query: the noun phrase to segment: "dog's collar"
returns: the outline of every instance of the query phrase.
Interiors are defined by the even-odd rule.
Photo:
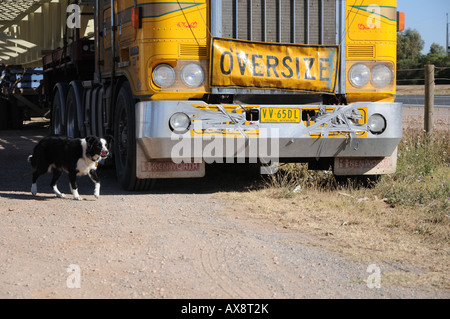
[[[92,156],[86,154],[86,156],[88,159],[96,164],[97,167],[98,163],[99,162],[100,162],[102,158],[100,155],[97,160],[94,160]]]

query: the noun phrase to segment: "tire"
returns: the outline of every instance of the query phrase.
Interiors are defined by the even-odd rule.
[[[96,122],[97,133],[99,137],[103,137],[106,135],[105,124],[106,123],[108,122],[106,116],[103,95],[104,97],[104,90],[101,86],[98,90],[96,105],[96,116],[97,124]]]
[[[52,104],[51,115],[51,123],[50,127],[52,135],[64,135],[66,131],[65,124],[65,113],[66,107],[65,107],[68,88],[68,83],[57,83],[55,86]]]
[[[93,107],[91,101],[92,89],[88,89],[84,91],[83,102],[83,121],[84,131],[86,134],[86,136],[95,135],[95,133],[92,133],[91,124],[92,119],[91,116],[91,108]]]
[[[78,138],[82,136],[85,136],[83,118],[83,109],[82,105],[83,95],[83,88],[79,82],[73,81],[70,85],[67,95],[66,104],[66,135],[72,137]]]
[[[6,130],[8,127],[8,107],[9,109],[8,104],[9,104],[6,100],[2,99],[0,99],[0,130]]]
[[[100,135],[99,132],[97,124],[97,109],[101,106],[97,105],[97,103],[98,93],[100,89],[100,87],[95,87],[97,88],[92,89],[92,93],[90,99],[90,126],[91,134],[95,136],[102,137],[104,135]]]
[[[153,179],[140,179],[136,177],[136,148],[135,125],[135,104],[129,84],[126,81],[121,87],[117,95],[114,118],[114,154],[117,178],[122,187],[126,190],[132,191],[147,190],[151,188],[153,184]]]
[[[14,102],[10,102],[9,105],[9,128],[15,130],[17,130],[22,129],[23,125],[24,116],[23,112],[23,108],[18,106],[16,101],[14,97]]]

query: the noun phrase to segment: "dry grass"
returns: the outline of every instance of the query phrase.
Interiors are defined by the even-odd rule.
[[[233,192],[223,193],[223,197],[233,204],[240,204],[249,216],[271,222],[289,229],[314,234],[317,240],[311,244],[320,245],[357,261],[371,262],[378,261],[404,265],[402,270],[384,274],[383,282],[399,285],[412,286],[419,285],[424,288],[450,289],[449,241],[450,237],[450,172],[449,141],[450,133],[446,131],[431,139],[425,138],[420,132],[408,133],[399,147],[398,169],[395,175],[383,177],[375,183],[368,183],[339,184],[331,173],[308,171],[304,165],[284,165],[278,174],[267,178],[260,189],[237,193]]]
[[[398,95],[424,95],[425,89],[424,85],[398,85],[396,90]],[[435,94],[444,95],[449,95],[450,93],[450,85],[435,85]]]

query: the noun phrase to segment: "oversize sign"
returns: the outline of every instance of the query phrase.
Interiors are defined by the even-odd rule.
[[[255,42],[240,40],[220,38],[213,38],[210,64],[210,86],[217,88],[248,88],[330,93],[334,93],[337,80],[339,61],[339,46],[309,45],[273,43]]]

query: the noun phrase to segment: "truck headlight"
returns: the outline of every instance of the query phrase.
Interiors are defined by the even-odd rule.
[[[383,64],[378,64],[372,68],[372,81],[375,87],[382,88],[387,86],[392,82],[393,74],[392,70],[387,66]]]
[[[176,78],[176,74],[174,70],[170,65],[166,64],[161,64],[154,68],[153,73],[153,79],[156,85],[161,86],[159,87],[166,88],[172,86],[175,82]]]
[[[203,84],[203,83],[205,79],[205,73],[203,69],[199,64],[195,63],[190,63],[186,65],[185,65],[181,71],[181,79],[185,85],[189,86],[190,87],[198,87]]]
[[[174,133],[180,134],[184,134],[189,129],[190,123],[190,119],[188,115],[184,113],[180,112],[177,112],[172,115],[169,120],[169,125],[171,129]]]
[[[384,117],[380,114],[374,114],[369,117],[367,124],[370,131],[372,133],[377,135],[383,133],[386,128],[386,121]]]
[[[359,88],[366,86],[369,83],[371,76],[369,68],[365,65],[360,63],[357,63],[352,66],[349,71],[349,80],[352,85]]]

